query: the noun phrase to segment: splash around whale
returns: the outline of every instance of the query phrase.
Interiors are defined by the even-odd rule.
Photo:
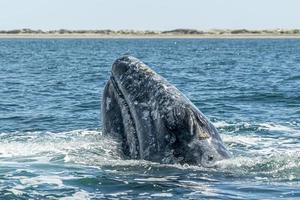
[[[228,158],[230,154],[225,147],[216,129],[212,124],[196,106],[182,93],[175,87],[145,64],[136,58],[128,56],[117,59],[112,66],[111,76],[106,85],[103,93],[102,110],[103,134],[109,135],[120,141],[122,145],[122,151],[125,158],[136,159],[141,159],[163,163],[185,163],[199,165],[206,167],[213,167],[217,161]]]

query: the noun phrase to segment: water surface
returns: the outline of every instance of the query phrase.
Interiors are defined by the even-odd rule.
[[[150,199],[300,199],[300,45],[300,40],[290,39],[127,39],[1,39],[0,47],[0,199]],[[198,166],[178,165],[165,165],[144,161],[122,160],[118,153],[120,145],[110,138],[101,136],[101,97],[104,86],[109,77],[111,64],[115,59],[124,54],[132,55],[139,58],[177,87],[215,124],[228,148],[233,153],[233,158],[219,163],[216,169],[205,169]]]

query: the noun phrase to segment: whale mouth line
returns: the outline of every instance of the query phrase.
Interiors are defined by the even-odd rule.
[[[118,85],[113,75],[111,75],[110,79],[115,90],[118,96],[119,97],[125,100],[125,102],[128,107],[129,109],[129,107],[124,95]]]
[[[120,107],[126,108],[123,110],[126,110],[132,123],[133,128],[134,130],[132,134],[134,135],[136,143],[136,147],[137,157],[140,157],[140,155],[139,140],[136,125],[136,123],[134,119],[133,115],[128,102],[125,97],[125,96],[122,91],[118,85],[118,84],[115,78],[112,73],[110,78],[112,85],[116,94],[121,101],[119,101]],[[125,148],[129,149],[130,144],[128,144],[127,138],[124,134],[123,140],[126,141],[127,145],[127,147]],[[126,126],[125,123],[124,126]]]

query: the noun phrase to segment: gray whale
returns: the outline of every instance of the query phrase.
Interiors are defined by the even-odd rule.
[[[229,157],[229,153],[225,147],[216,129],[212,124],[194,104],[174,86],[139,60],[133,57],[126,56],[118,59],[113,63],[112,67],[111,76],[106,85],[104,90],[102,104],[102,118],[103,134],[112,136],[121,142],[124,156],[131,159],[140,159],[163,163],[185,163],[199,165],[206,167],[212,167],[218,161]]]

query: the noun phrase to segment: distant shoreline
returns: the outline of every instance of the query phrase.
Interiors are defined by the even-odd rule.
[[[245,34],[225,35],[216,35],[212,34],[208,35],[189,35],[185,34],[179,35],[181,34],[165,35],[113,35],[91,34],[36,34],[0,34],[0,39],[36,39],[181,39],[179,38],[186,39],[219,39],[245,39],[250,38],[257,39],[261,38],[262,39],[270,39],[275,38],[273,39],[279,38],[286,39],[290,38],[291,39],[295,38],[296,39],[300,39],[300,35],[270,35]]]
[[[64,29],[47,31],[40,30],[22,29],[18,29],[14,30],[0,30],[0,39],[10,38],[31,39],[37,38],[62,39],[66,38],[75,39],[93,38],[98,39],[116,39],[120,38],[125,39],[152,39],[150,38],[157,39],[187,38],[185,39],[192,38],[198,39],[205,38],[218,38],[223,39],[230,38],[234,39],[237,38],[252,38],[256,39],[261,38],[300,38],[300,29],[294,29],[288,30],[284,29],[264,30],[254,30],[238,29],[232,30],[228,29],[222,30],[223,29],[218,29],[206,31],[202,31],[194,29],[178,29],[167,31],[147,31],[125,30],[68,30]]]

